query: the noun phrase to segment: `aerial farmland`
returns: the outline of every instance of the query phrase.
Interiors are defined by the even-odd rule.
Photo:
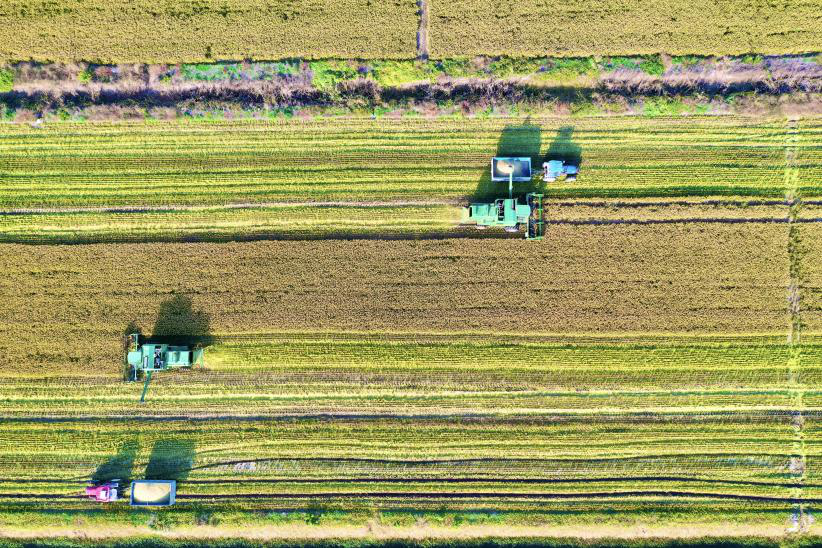
[[[17,0],[0,5],[0,546],[339,546],[550,546],[715,543],[777,546],[819,542],[822,471],[822,6],[811,0],[558,3],[532,0],[136,0]]]

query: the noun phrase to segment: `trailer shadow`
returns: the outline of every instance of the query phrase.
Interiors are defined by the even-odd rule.
[[[573,139],[574,126],[563,126],[558,131],[556,135],[550,144],[546,154],[546,160],[559,160],[563,161],[567,164],[580,166],[582,159],[582,149]]]
[[[131,479],[133,471],[135,459],[140,447],[139,443],[135,440],[130,440],[121,444],[116,455],[97,467],[91,478],[92,482],[99,484],[116,479],[120,480],[122,484],[128,484]]]
[[[183,480],[187,478],[194,465],[195,449],[195,441],[188,439],[161,439],[154,444],[145,472],[145,479],[164,480]]]
[[[539,126],[531,123],[527,118],[522,124],[505,126],[500,135],[494,156],[531,157],[532,170],[538,172],[542,162],[541,150],[542,140],[542,131]],[[472,202],[488,202],[501,197],[507,197],[508,183],[495,182],[491,180],[490,165],[491,157],[488,157],[488,164],[483,171],[474,193],[470,198]],[[535,178],[530,182],[520,182],[514,184],[514,195],[532,192],[541,192],[544,186],[541,179]]]
[[[169,299],[161,303],[151,336],[146,341],[151,342],[195,347],[196,346],[205,347],[214,344],[214,339],[210,330],[210,315],[203,311],[194,309],[191,298],[185,295],[175,295]]]

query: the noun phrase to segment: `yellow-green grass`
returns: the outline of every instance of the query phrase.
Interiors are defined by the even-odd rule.
[[[531,155],[536,165],[546,157],[580,157],[581,172],[577,182],[546,184],[538,182],[517,185],[517,192],[539,189],[556,198],[591,196],[785,196],[785,120],[762,121],[744,117],[692,117],[649,119],[632,117],[521,119],[317,119],[309,121],[163,122],[135,123],[54,123],[42,128],[11,124],[0,125],[0,207],[4,209],[80,206],[203,205],[276,202],[406,200],[462,200],[475,195],[499,194],[500,188],[489,180],[488,158],[495,155]],[[819,194],[819,179],[812,176],[822,163],[819,150],[819,120],[801,120],[798,157],[803,165],[800,188],[807,196]]]
[[[295,2],[287,0],[235,0],[191,2],[180,0],[69,0],[54,4],[37,0],[25,0],[2,5],[0,12],[0,59],[66,62],[85,61],[108,63],[127,63],[146,62],[169,63],[223,60],[302,58],[413,58],[416,54],[417,8],[414,0],[391,0],[376,2],[365,0],[323,0]]]
[[[475,235],[474,231],[459,227],[460,209],[452,205],[412,204],[401,205],[322,205],[305,206],[282,204],[270,206],[255,206],[239,208],[209,207],[190,209],[122,210],[54,212],[7,215],[0,215],[0,241],[23,243],[74,243],[172,241],[221,241],[267,239],[340,238],[355,237],[388,238],[394,237]]]
[[[819,51],[822,47],[822,27],[816,2],[803,0],[792,0],[776,5],[760,0],[735,0],[719,4],[705,0],[688,0],[674,4],[660,0],[651,1],[633,0],[617,3],[586,0],[567,6],[533,0],[515,2],[496,0],[429,0],[431,56],[509,55],[532,56],[557,55],[570,56],[648,54],[658,53],[716,55],[759,53],[777,54]]]

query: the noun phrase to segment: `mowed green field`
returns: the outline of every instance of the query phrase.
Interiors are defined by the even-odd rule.
[[[54,522],[71,529],[78,521],[156,528],[156,514],[84,501],[80,491],[88,479],[161,477],[178,479],[178,506],[161,514],[165,528],[196,526],[205,511],[237,526],[336,526],[377,519],[387,526],[630,526],[747,527],[748,532],[778,533],[796,526],[813,529],[809,517],[822,499],[820,424],[822,413],[822,251],[819,119],[757,120],[729,116],[674,119],[619,118],[464,120],[377,120],[323,121],[193,123],[6,125],[0,133],[0,201],[3,211],[0,280],[0,526],[12,531]],[[502,232],[460,229],[453,216],[469,197],[495,192],[485,174],[490,156],[518,152],[535,158],[562,156],[581,158],[580,179],[547,186],[549,226],[545,241],[529,242]],[[207,341],[205,365],[190,370],[157,374],[142,405],[140,383],[123,382],[122,336],[135,329],[154,334],[171,325]]]
[[[662,1],[582,2],[572,6],[534,0],[514,2],[497,0],[427,0],[421,10],[414,0],[289,0],[135,0],[63,0],[58,3],[41,0],[18,0],[0,5],[0,59],[15,61],[33,59],[38,61],[123,63],[142,62],[172,63],[223,60],[302,58],[411,59],[427,48],[434,57],[467,57],[477,55],[544,56],[632,55],[661,53],[710,55],[796,53],[822,51],[822,24],[815,0],[787,0],[777,4],[761,0],[735,0],[718,5],[706,0],[689,0],[674,4]],[[429,14],[420,36],[419,49],[417,38],[422,10]]]

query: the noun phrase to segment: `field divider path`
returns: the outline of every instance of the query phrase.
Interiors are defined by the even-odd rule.
[[[417,33],[417,53],[418,59],[424,61],[428,60],[430,51],[429,38],[429,25],[430,17],[428,0],[417,0],[417,5],[419,9],[419,27]]]
[[[789,268],[788,300],[790,320],[788,338],[791,349],[788,372],[788,383],[793,395],[794,409],[791,422],[793,434],[792,454],[789,467],[790,471],[796,478],[799,485],[791,490],[793,498],[804,499],[804,491],[803,487],[806,477],[807,460],[804,427],[804,388],[801,378],[801,333],[802,329],[801,304],[802,270],[801,271],[802,247],[800,231],[800,215],[803,204],[799,188],[800,181],[797,163],[799,132],[799,118],[788,118],[786,125],[785,148],[785,169],[784,176],[786,199],[789,205],[788,224],[788,246]],[[800,503],[795,506],[791,519],[792,525],[790,532],[805,533],[809,530],[810,520],[804,504]]]

